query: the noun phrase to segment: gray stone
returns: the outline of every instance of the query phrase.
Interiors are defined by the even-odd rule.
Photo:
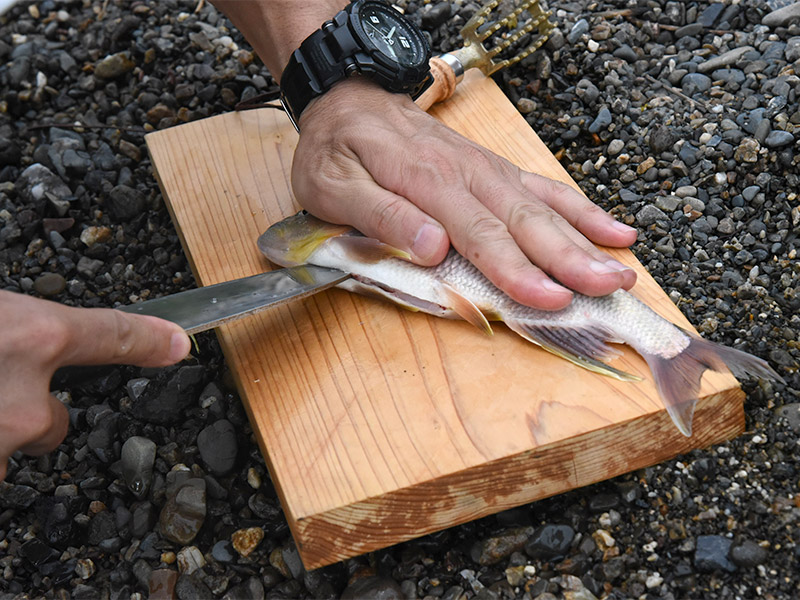
[[[575,23],[567,36],[567,40],[570,44],[574,44],[580,40],[583,35],[589,31],[589,22],[585,19],[580,19]]]
[[[725,67],[736,64],[747,53],[756,50],[751,46],[743,46],[726,52],[709,59],[698,65],[697,70],[701,73],[706,73]]]
[[[766,147],[775,148],[784,146],[794,142],[794,135],[787,131],[777,130],[773,130],[767,136],[764,143]]]
[[[688,73],[681,81],[681,86],[684,93],[690,96],[699,92],[704,92],[711,88],[712,80],[707,76],[700,73]]]
[[[767,559],[768,555],[768,551],[752,540],[744,540],[732,546],[730,550],[730,558],[733,563],[740,567],[748,568],[752,568],[764,563]]]
[[[202,459],[212,473],[217,476],[224,475],[231,471],[235,465],[238,451],[238,446],[235,428],[228,420],[222,419],[203,429],[197,437],[197,445]]]
[[[575,534],[574,530],[569,525],[554,525],[548,524],[539,527],[535,530],[528,540],[525,546],[525,552],[531,557],[537,559],[551,560],[566,555]]]
[[[155,461],[157,446],[152,440],[141,436],[134,436],[127,439],[122,447],[121,457],[123,477],[129,490],[138,498],[146,497],[151,485],[153,476],[153,466]]]
[[[610,111],[607,107],[603,107],[598,113],[595,119],[589,127],[589,133],[596,133],[606,128],[612,121],[612,116]]]
[[[667,215],[660,209],[654,205],[649,205],[649,204],[640,209],[636,216],[636,221],[637,225],[644,227],[652,225],[658,221],[664,220],[667,221],[668,219]]]
[[[161,534],[166,538],[178,544],[187,545],[191,543],[199,532],[205,520],[206,514],[206,485],[204,479],[192,478],[184,482],[174,495],[167,500],[160,514],[159,523]]]
[[[762,19],[762,24],[771,27],[782,27],[787,25],[793,21],[800,21],[800,2],[795,2],[771,12],[765,15]]]
[[[33,289],[39,294],[45,297],[53,297],[63,292],[66,287],[66,280],[61,274],[55,273],[46,273],[36,278],[33,285]]]
[[[731,562],[728,557],[732,544],[732,540],[726,537],[718,535],[702,535],[697,537],[694,559],[694,565],[699,571],[708,572],[720,570],[731,572],[736,571],[736,565]]]
[[[800,433],[800,403],[790,403],[776,409],[775,413],[777,419],[785,419],[788,425],[793,432]]]
[[[125,185],[118,185],[112,189],[105,201],[107,207],[111,216],[120,221],[126,221],[134,218],[144,211],[146,204],[146,198],[142,193],[135,189]]]
[[[103,79],[114,79],[134,69],[136,65],[130,58],[129,53],[124,52],[119,53],[107,56],[100,60],[95,66],[94,73],[96,77]]]

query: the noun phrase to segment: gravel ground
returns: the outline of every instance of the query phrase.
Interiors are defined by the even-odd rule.
[[[551,4],[559,24],[544,49],[497,77],[505,91],[590,197],[641,231],[634,252],[705,337],[763,356],[784,376],[787,386],[745,381],[747,432],[738,439],[633,473],[312,572],[304,572],[213,333],[200,335],[194,358],[171,370],[112,367],[86,383],[58,389],[72,417],[70,434],[58,450],[43,458],[14,457],[0,492],[0,598],[358,598],[573,598],[792,598],[800,596],[799,377],[797,372],[800,295],[797,129],[800,125],[800,3],[742,0],[723,3],[583,0]],[[229,111],[238,102],[275,85],[238,33],[209,4],[172,0],[159,3],[46,0],[16,6],[0,20],[0,287],[78,306],[110,306],[190,288],[195,285],[151,171],[142,133]],[[456,31],[477,7],[467,0],[444,3],[397,2],[430,33],[435,48],[449,49]],[[81,128],[53,128],[52,123],[81,123]]]

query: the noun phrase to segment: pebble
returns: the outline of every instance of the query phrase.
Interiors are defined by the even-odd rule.
[[[533,532],[533,528],[529,527],[523,527],[506,531],[501,535],[495,536],[475,543],[471,550],[471,556],[474,561],[481,565],[489,565],[494,564],[509,556],[514,552],[520,551],[524,548],[529,537]]]
[[[151,571],[148,582],[149,600],[171,600],[175,598],[175,588],[178,578],[178,573],[170,569],[156,569]]]
[[[204,479],[192,478],[185,481],[178,489],[174,495],[167,500],[160,514],[159,521],[161,534],[167,539],[179,544],[188,545],[194,540],[205,520],[207,510],[206,505],[206,485]]]
[[[66,287],[66,281],[64,277],[57,273],[47,273],[36,278],[33,284],[33,289],[39,294],[45,297],[51,297],[56,296],[64,291]]]
[[[720,570],[730,572],[736,571],[736,565],[730,561],[729,554],[732,544],[732,540],[726,537],[719,535],[702,535],[697,537],[697,542],[694,557],[694,564],[697,569],[701,571],[711,571]]]
[[[148,494],[153,478],[153,466],[155,461],[157,445],[151,440],[141,436],[133,436],[125,441],[122,447],[121,456],[123,476],[130,491],[138,498],[143,498]]]
[[[94,72],[95,76],[102,79],[113,79],[125,74],[134,69],[136,65],[131,59],[127,52],[122,52],[112,55],[106,56],[95,65]]]
[[[224,475],[231,471],[235,465],[238,451],[238,446],[235,428],[229,421],[222,419],[203,429],[199,434],[197,440],[198,449],[205,464],[214,475]]]
[[[188,546],[181,549],[176,555],[179,573],[189,575],[202,568],[207,564],[202,553],[197,546]]]
[[[744,540],[739,543],[734,543],[730,549],[730,559],[735,565],[745,568],[753,568],[764,563],[768,557],[768,551],[752,540]]]
[[[772,148],[778,148],[790,144],[794,142],[794,135],[788,131],[774,130],[769,133],[764,141],[765,146]]]
[[[246,558],[255,550],[264,538],[264,530],[260,527],[249,527],[251,528],[242,529],[235,531],[231,536],[231,542],[234,549],[239,555]]]
[[[565,555],[574,537],[575,533],[573,529],[567,525],[545,525],[535,529],[529,538],[525,545],[525,551],[531,558],[553,559],[557,557]]]

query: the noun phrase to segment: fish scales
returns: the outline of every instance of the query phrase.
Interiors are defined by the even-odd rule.
[[[542,311],[518,303],[498,289],[470,262],[451,248],[444,261],[433,267],[422,267],[409,262],[407,253],[360,234],[350,227],[325,223],[302,211],[271,226],[258,240],[259,249],[272,261],[282,266],[293,266],[305,263],[340,269],[354,276],[338,286],[349,291],[381,297],[409,309],[447,318],[462,318],[491,334],[490,321],[502,321],[520,336],[584,368],[623,380],[633,381],[640,378],[617,369],[601,361],[620,354],[607,343],[625,342],[642,355],[648,363],[665,406],[674,423],[684,435],[689,436],[703,372],[708,369],[719,371],[729,367],[737,376],[751,375],[783,382],[782,378],[763,360],[744,352],[707,341],[678,327],[656,313],[628,292],[620,290],[603,297],[591,297],[576,293],[570,306],[558,311]]]

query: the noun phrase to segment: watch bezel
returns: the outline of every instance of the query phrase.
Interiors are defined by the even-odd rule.
[[[372,60],[378,63],[383,67],[391,70],[398,79],[405,80],[423,81],[429,70],[429,62],[432,54],[430,46],[420,28],[388,3],[377,0],[363,0],[365,1],[352,3],[348,12],[348,19],[351,30],[357,37],[362,47]],[[364,30],[361,17],[362,11],[371,6],[377,6],[382,10],[387,11],[404,24],[407,33],[419,50],[421,50],[418,62],[410,65],[396,61],[379,49],[372,41]]]

